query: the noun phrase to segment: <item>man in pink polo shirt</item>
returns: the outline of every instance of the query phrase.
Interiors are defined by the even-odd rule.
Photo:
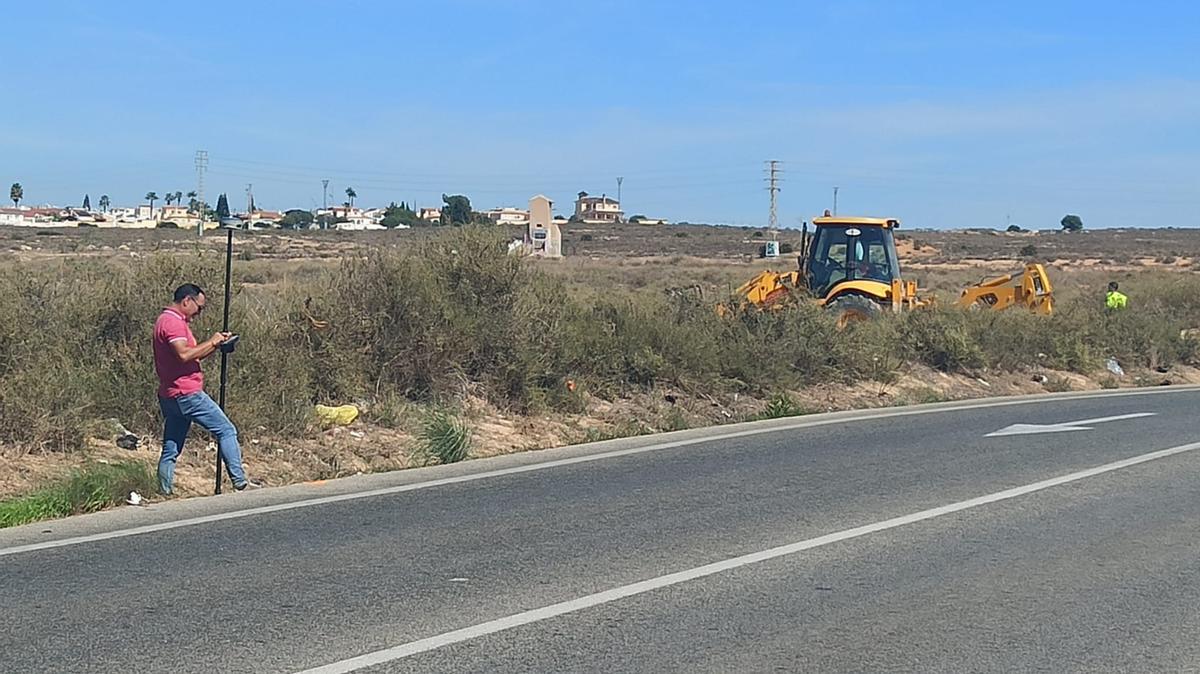
[[[158,391],[159,405],[164,418],[163,447],[158,467],[159,490],[164,494],[171,494],[175,465],[193,421],[215,436],[220,456],[237,491],[260,486],[246,479],[242,464],[236,428],[217,404],[204,391],[200,361],[213,353],[230,337],[229,333],[218,332],[206,341],[198,344],[190,328],[190,321],[205,310],[206,300],[203,290],[195,284],[184,284],[175,290],[172,304],[165,308],[158,318],[154,327],[153,346],[155,367],[160,383]]]

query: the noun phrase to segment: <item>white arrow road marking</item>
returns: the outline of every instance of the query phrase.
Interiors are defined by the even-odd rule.
[[[986,435],[983,437],[994,437],[1018,435],[1064,432],[1068,431],[1091,430],[1092,425],[1108,422],[1153,416],[1157,413],[1144,412],[1105,417],[1055,424],[1014,424]]]

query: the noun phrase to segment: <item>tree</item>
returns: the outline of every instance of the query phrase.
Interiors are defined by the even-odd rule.
[[[458,195],[448,196],[443,193],[442,198],[445,205],[442,210],[442,225],[462,225],[469,224],[472,220],[472,210],[469,198],[463,195]]]
[[[307,211],[296,209],[292,209],[285,212],[283,217],[280,221],[280,226],[285,229],[307,229],[312,225],[314,218],[313,214]]]
[[[197,198],[198,195],[196,191],[189,191],[186,196],[189,200],[188,211],[189,213],[193,213],[198,212],[199,208],[199,204]]]
[[[345,193],[348,199],[348,203],[352,208],[354,200],[358,195],[352,187],[346,187]]]
[[[381,224],[386,227],[393,228],[400,226],[406,226],[411,227],[424,225],[428,223],[420,219],[415,212],[408,208],[406,204],[402,203],[398,206],[393,202],[386,208]]]
[[[216,209],[216,214],[219,219],[224,219],[230,217],[230,212],[226,195],[225,193],[221,193],[219,196]]]
[[[1010,224],[1006,229],[1007,232],[1012,233],[1020,233],[1024,231],[1019,225],[1014,224]]]
[[[10,189],[10,198],[13,202],[15,207],[19,206],[19,203],[24,197],[22,184],[18,183],[13,183]]]
[[[158,200],[159,198],[156,192],[151,191],[145,195],[145,199],[148,200],[150,206],[151,214],[153,214],[153,209],[154,201]]]
[[[102,212],[107,212],[110,206],[110,198],[106,195],[102,195],[99,200],[99,206]]]
[[[86,193],[82,203],[82,209],[86,211],[91,211],[91,207],[89,195]]]
[[[1068,214],[1062,218],[1061,222],[1062,230],[1070,232],[1075,232],[1083,230],[1084,225],[1081,219],[1078,215]]]
[[[177,190],[172,194],[173,200],[176,205],[180,205],[182,203],[183,193]]]

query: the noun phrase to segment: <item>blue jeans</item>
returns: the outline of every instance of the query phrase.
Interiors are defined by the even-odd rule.
[[[163,448],[158,467],[159,488],[161,493],[170,494],[172,490],[175,463],[182,450],[192,423],[197,423],[216,438],[219,454],[235,487],[243,485],[246,481],[242,463],[236,428],[214,400],[203,391],[170,399],[159,398],[160,409],[164,418]]]

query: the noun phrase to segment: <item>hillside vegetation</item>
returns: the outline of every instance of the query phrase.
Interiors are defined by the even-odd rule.
[[[739,391],[763,396],[820,382],[886,381],[907,363],[921,363],[945,371],[1019,370],[1039,366],[1079,372],[1097,371],[1110,356],[1129,367],[1152,368],[1193,361],[1198,346],[1180,331],[1200,325],[1200,282],[1183,273],[1141,288],[1135,308],[1109,315],[1093,297],[1063,301],[1052,318],[1018,312],[986,313],[939,309],[917,312],[838,330],[824,312],[808,304],[773,313],[747,313],[723,320],[713,312],[710,300],[628,288],[585,289],[526,260],[505,254],[504,236],[490,229],[461,229],[415,242],[412,247],[377,250],[330,265],[252,283],[238,276],[232,326],[244,337],[231,362],[231,416],[242,426],[282,435],[306,433],[314,403],[360,402],[375,414],[409,403],[445,406],[472,395],[514,413],[582,410],[585,394],[611,400],[664,385],[693,392]],[[70,259],[17,263],[0,268],[0,444],[27,450],[70,451],[81,447],[98,421],[113,417],[139,432],[153,434],[158,427],[149,330],[173,286],[192,280],[213,291],[209,310],[194,328],[201,340],[218,327],[222,267],[218,251],[198,248],[189,254],[161,254],[133,259]],[[216,378],[215,359],[206,368],[213,390]]]

